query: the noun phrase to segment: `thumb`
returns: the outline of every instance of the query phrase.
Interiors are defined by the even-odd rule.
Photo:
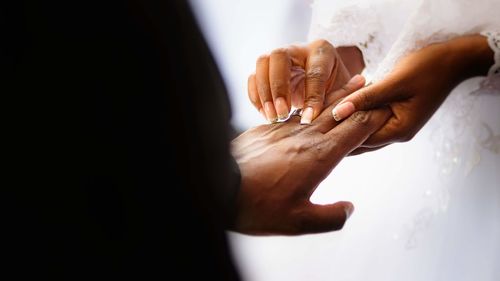
[[[376,108],[381,107],[401,98],[398,93],[400,92],[392,84],[392,79],[386,79],[365,87],[353,93],[346,97],[337,105],[336,105],[332,111],[332,115],[336,121],[340,121],[351,115],[353,113],[357,111],[367,111]]]
[[[332,204],[322,205],[312,204],[308,207],[307,216],[305,216],[304,221],[300,224],[302,229],[301,230],[302,233],[318,233],[330,231],[339,230],[343,227],[346,221],[352,213],[354,211],[354,207],[352,203],[343,201]]]

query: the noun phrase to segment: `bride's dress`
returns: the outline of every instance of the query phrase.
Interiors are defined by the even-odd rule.
[[[327,203],[346,199],[356,204],[356,210],[341,232],[293,237],[250,238],[237,236],[234,244],[242,253],[242,270],[249,280],[406,280],[472,280],[491,281],[500,279],[500,74],[487,77],[470,79],[457,87],[418,135],[408,143],[392,145],[377,152],[346,158],[320,186],[312,198],[315,203]],[[384,77],[398,59],[410,51],[458,36],[488,31],[500,31],[500,1],[431,0],[347,1],[316,0],[313,5],[313,14],[309,39],[326,38],[336,46],[356,44],[363,52],[366,65],[365,76],[375,81]]]

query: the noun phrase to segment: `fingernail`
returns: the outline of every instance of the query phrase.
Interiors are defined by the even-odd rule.
[[[313,116],[313,112],[314,112],[312,107],[308,107],[302,112],[302,116],[301,119],[300,124],[310,124],[312,121]]]
[[[346,214],[346,220],[349,219],[349,218],[352,214],[354,211],[354,206],[352,204],[348,204],[347,207],[346,205],[344,210]]]
[[[332,111],[333,119],[334,117],[335,121],[339,121],[342,120],[352,114],[355,110],[354,104],[351,102],[343,102],[345,103],[338,104]]]
[[[270,101],[264,103],[264,110],[266,114],[267,120],[272,123],[273,123],[277,122],[278,119],[276,113],[273,103]]]
[[[348,82],[350,84],[357,85],[365,82],[364,81],[364,80],[362,75],[357,74],[351,78]]]
[[[282,97],[278,97],[275,101],[275,105],[279,120],[282,120],[287,119],[289,113],[288,110],[288,106],[285,99]]]

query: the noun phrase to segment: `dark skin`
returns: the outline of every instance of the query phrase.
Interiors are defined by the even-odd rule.
[[[339,88],[354,74],[361,70],[364,62],[354,58],[360,58],[360,52],[356,47],[335,48],[325,40],[317,40],[305,46],[291,46],[287,48],[280,48],[273,51],[268,55],[261,55],[256,62],[256,73],[249,76],[248,85],[249,97],[252,103],[264,116],[268,121],[273,122],[280,118],[285,118],[288,114],[291,107],[304,108],[301,120],[302,123],[309,123],[318,116],[324,107],[326,94]],[[294,74],[297,69],[302,70],[302,73]],[[346,61],[350,63],[344,65]]]
[[[364,80],[348,83],[338,90],[329,95],[326,101],[329,106],[321,113],[312,125],[301,125],[298,115],[285,122],[258,126],[247,131],[235,139],[232,143],[233,154],[241,170],[242,180],[238,203],[237,219],[233,229],[239,232],[256,235],[292,235],[323,232],[341,229],[353,209],[352,203],[342,202],[325,205],[312,204],[309,199],[316,188],[342,159],[361,144],[374,132],[380,128],[390,116],[390,111],[386,108],[366,112],[360,111],[339,124],[333,119],[330,112],[337,101],[364,86]]]
[[[360,110],[368,110],[384,106],[389,106],[392,112],[392,116],[382,128],[376,132],[351,154],[357,154],[378,149],[395,142],[409,141],[421,129],[446,98],[453,88],[466,79],[476,76],[485,75],[493,62],[493,52],[489,47],[485,37],[478,35],[473,35],[456,38],[442,43],[433,44],[409,54],[397,62],[393,70],[384,79],[359,90],[345,98],[332,112],[337,122]],[[361,58],[352,47],[348,52],[352,61],[344,65],[349,65],[352,72],[358,72],[363,63]],[[322,60],[336,62],[340,59],[347,61],[346,57],[342,58],[337,50],[336,52],[323,52]],[[321,93],[327,93],[329,83],[324,83],[314,92]],[[331,71],[317,76],[324,77],[329,77],[335,74]],[[314,49],[305,49],[306,57],[314,53]],[[316,63],[326,65],[326,61]],[[285,90],[280,95],[287,95]],[[305,73],[309,71],[306,64]],[[280,69],[276,65],[272,69]],[[257,74],[261,70],[257,67]],[[270,77],[270,84],[274,83]]]
[[[280,84],[285,79],[291,79],[289,68],[301,61],[306,74],[305,89],[305,103],[307,108],[308,100],[319,101],[315,106],[323,110],[310,126],[299,125],[298,117],[281,124],[263,125],[250,130],[233,141],[233,153],[242,171],[242,187],[238,205],[238,217],[235,227],[238,231],[249,234],[282,234],[289,235],[321,232],[340,229],[353,206],[347,201],[322,206],[313,204],[308,200],[317,186],[343,157],[378,149],[393,142],[410,140],[422,127],[442,103],[446,97],[457,84],[470,77],[485,74],[493,62],[493,54],[483,36],[467,36],[432,45],[411,53],[399,61],[392,72],[381,81],[363,88],[365,80],[357,74],[347,85],[342,86],[341,80],[360,70],[363,61],[354,50],[350,49],[350,57],[356,61],[350,63],[348,68],[344,65],[338,52],[322,40],[314,42],[298,51],[293,47],[287,51],[280,49],[278,53],[287,55],[290,60],[269,60],[267,69],[258,66],[256,75],[249,78],[249,97],[259,110],[259,88],[264,88],[255,77],[266,73],[268,86]],[[285,97],[291,102],[296,89],[289,87],[276,87],[274,95]],[[308,86],[307,73],[311,73],[311,67],[315,73],[312,86]],[[363,111],[377,108],[385,108],[380,111]],[[340,86],[339,90],[330,93],[331,89]],[[316,71],[329,69],[330,72],[320,73]],[[341,98],[341,103],[331,103]]]
[[[476,76],[486,75],[489,68],[493,63],[493,51],[489,48],[486,38],[478,35],[455,38],[446,42],[430,45],[422,49],[409,54],[398,62],[392,72],[387,75],[384,79],[360,90],[344,99],[341,103],[352,103],[353,107],[342,117],[346,117],[358,110],[367,110],[386,105],[390,107],[393,115],[382,128],[370,137],[360,148],[352,153],[357,154],[378,149],[395,142],[403,142],[411,140],[415,135],[425,124],[444,101],[448,95],[458,84],[467,79]]]

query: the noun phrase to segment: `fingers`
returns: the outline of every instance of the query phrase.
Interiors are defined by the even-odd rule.
[[[274,105],[271,91],[270,87],[269,74],[269,56],[265,55],[259,57],[256,64],[256,73],[255,77],[256,81],[257,89],[261,104],[263,105],[264,111],[269,122],[276,122],[278,118]]]
[[[411,140],[418,132],[425,122],[426,121],[419,120],[414,116],[410,116],[402,114],[393,114],[383,127],[368,138],[363,145],[365,147],[378,147],[387,145],[396,142],[406,142]]]
[[[282,48],[273,51],[270,56],[269,67],[269,76],[271,92],[278,118],[282,120],[287,118],[290,109],[291,93],[290,89],[291,71],[291,60],[287,50],[288,49]]]
[[[402,132],[404,132],[403,126],[398,125],[401,123],[393,121],[397,119],[393,114],[390,119],[384,124],[384,126],[370,136],[361,146],[357,148],[348,155],[351,156],[358,155],[363,153],[375,151],[382,148],[386,147],[388,145],[397,141],[401,141],[404,139],[398,139]]]
[[[303,234],[310,233],[317,233],[338,230],[342,229],[346,221],[355,209],[351,202],[338,202],[333,204],[323,205],[310,204],[307,208],[305,214],[299,223],[299,232]]]
[[[413,133],[409,133],[404,122],[400,120],[393,114],[390,119],[384,124],[384,126],[370,136],[361,146],[357,148],[349,154],[351,156],[374,151],[386,147],[386,146],[395,142],[405,141],[409,141],[414,135]]]
[[[395,142],[399,141],[399,136],[403,128],[400,128],[393,126],[395,116],[392,116],[385,125],[373,134],[363,143],[362,147],[369,148],[375,148],[382,147]]]
[[[327,40],[319,40],[310,45],[310,52],[306,62],[305,95],[305,108],[302,115],[301,124],[310,124],[319,114],[323,108],[325,95],[329,80],[335,80],[335,77],[329,77],[336,74],[332,72],[336,64],[337,56],[335,49]]]
[[[364,77],[362,75],[356,74],[346,83],[337,90],[328,95],[326,99],[325,104],[329,106],[343,98],[344,98],[351,94],[360,89],[364,86],[366,81]],[[330,115],[331,118],[330,111],[324,110],[322,114],[329,115]]]
[[[340,161],[345,156],[358,147],[371,135],[385,124],[391,115],[391,111],[387,108],[382,108],[369,111],[357,111],[348,118],[324,135],[330,139],[331,148],[329,152],[332,153],[332,159]]]
[[[319,115],[324,105],[325,94],[332,86],[343,83],[348,75],[348,71],[342,63],[337,60],[337,54],[335,48],[325,40],[319,40],[310,44],[308,48],[294,46],[274,50],[270,55],[261,56],[257,61],[255,78],[249,79],[249,96],[252,102],[258,109],[262,108],[267,118],[271,122],[287,118],[292,105],[298,108],[305,108],[302,115],[301,123],[308,124]],[[337,68],[339,68],[345,77],[337,82]],[[294,65],[306,70],[304,74],[293,70]],[[254,79],[256,86],[250,85]],[[259,101],[255,100],[258,94]]]
[[[390,77],[379,82],[363,88],[347,97],[332,110],[335,121],[339,121],[344,119],[356,111],[368,110],[383,106],[391,102],[404,98],[404,92],[397,88],[395,82]]]
[[[323,133],[330,131],[338,123],[332,118],[331,111],[335,104],[341,99],[358,90],[364,86],[365,80],[363,76],[359,75],[355,75],[343,86],[339,89],[335,91],[328,95],[325,104],[328,104],[329,107],[327,108],[321,113],[313,124],[316,127]]]
[[[248,95],[250,100],[253,105],[264,117],[265,118],[267,118],[262,106],[258,92],[256,83],[255,74],[253,74],[249,76],[248,81]]]

